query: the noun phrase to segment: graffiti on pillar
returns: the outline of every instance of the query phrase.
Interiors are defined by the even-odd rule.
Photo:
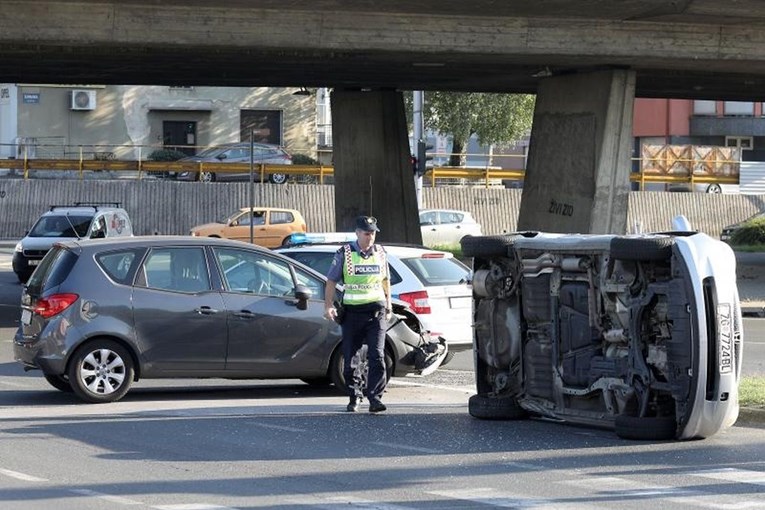
[[[567,216],[573,216],[574,209],[573,205],[564,203],[551,199],[549,208],[548,212],[558,215]]]
[[[500,201],[499,198],[495,197],[476,197],[473,201],[474,205],[499,205]]]
[[[4,190],[0,190],[0,199],[6,198],[5,197],[6,195],[6,191]]]

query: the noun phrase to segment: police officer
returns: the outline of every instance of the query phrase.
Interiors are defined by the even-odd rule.
[[[350,361],[362,345],[367,345],[367,352],[369,369],[366,393],[369,403],[369,411],[375,413],[386,411],[386,406],[380,401],[386,385],[386,370],[384,356],[385,330],[392,313],[389,280],[389,272],[385,252],[381,246],[374,244],[376,234],[379,230],[376,219],[368,216],[361,216],[356,219],[356,241],[345,245],[337,251],[327,275],[325,291],[325,318],[335,320],[337,316],[334,301],[337,283],[341,281],[344,285],[342,304],[345,311],[342,323],[342,345],[344,360],[344,375],[350,398],[346,411],[357,412],[360,400],[354,388],[359,384]]]

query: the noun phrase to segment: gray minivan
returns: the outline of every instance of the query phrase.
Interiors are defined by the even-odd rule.
[[[56,242],[74,239],[91,239],[133,236],[133,230],[128,213],[116,202],[76,202],[72,205],[52,205],[35,223],[25,236],[15,247],[12,264],[15,273],[21,283],[25,283],[39,264],[42,259]]]

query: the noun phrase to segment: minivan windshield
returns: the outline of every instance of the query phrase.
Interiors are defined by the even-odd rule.
[[[80,238],[87,237],[90,224],[93,217],[92,215],[61,215],[47,215],[41,217],[28,234],[29,237],[62,238]]]

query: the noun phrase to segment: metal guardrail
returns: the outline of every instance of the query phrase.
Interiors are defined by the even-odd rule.
[[[0,159],[0,169],[10,169],[19,171],[25,179],[29,179],[31,170],[49,170],[78,172],[81,179],[84,171],[103,172],[109,171],[120,172],[137,172],[137,179],[150,174],[173,172],[205,172],[250,173],[250,165],[246,163],[192,162],[177,162],[104,159],[24,159]],[[522,170],[507,170],[496,167],[452,167],[441,166],[428,169],[424,177],[435,187],[437,179],[457,178],[481,182],[488,188],[492,180],[523,180],[526,173]],[[258,180],[265,183],[269,174],[278,173],[289,175],[299,175],[316,176],[320,184],[324,184],[324,178],[334,175],[334,167],[322,165],[295,165],[255,164],[254,171]],[[639,183],[642,191],[644,183],[706,183],[737,184],[739,180],[738,176],[707,175],[660,175],[641,173],[630,173],[630,181]]]

